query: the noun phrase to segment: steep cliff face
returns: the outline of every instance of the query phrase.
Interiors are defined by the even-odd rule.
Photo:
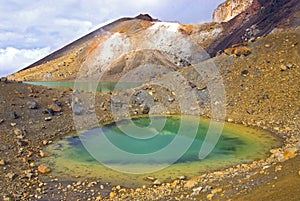
[[[300,4],[300,0],[253,0],[252,4],[244,11],[239,14],[235,17],[227,22],[223,22],[223,30],[222,34],[217,41],[210,46],[207,50],[211,56],[215,56],[217,51],[221,51],[232,46],[232,45],[240,43],[249,41],[251,38],[254,39],[258,37],[264,36],[270,33],[279,29],[293,29],[297,28],[300,24],[299,16]]]
[[[216,10],[214,11],[213,16],[213,21],[216,22],[226,22],[232,19],[241,13],[247,10],[251,5],[256,4],[257,4],[257,1],[255,0],[227,0],[227,1],[218,6]]]

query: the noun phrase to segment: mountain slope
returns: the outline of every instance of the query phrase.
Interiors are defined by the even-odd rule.
[[[234,7],[228,0],[216,9],[214,16],[217,22],[203,24],[187,25],[176,23],[161,22],[148,15],[140,15],[134,18],[122,18],[99,29],[79,39],[18,72],[8,76],[8,79],[22,81],[60,81],[75,80],[78,76],[82,78],[93,75],[94,79],[101,77],[106,81],[116,81],[131,70],[140,66],[149,63],[148,57],[141,56],[139,60],[133,59],[138,55],[145,55],[147,54],[155,56],[159,52],[160,56],[150,61],[155,64],[154,60],[159,59],[167,69],[174,69],[174,64],[179,69],[196,61],[201,61],[209,58],[206,52],[211,56],[215,55],[234,45],[263,36],[275,30],[294,28],[300,26],[300,1],[296,0],[254,0],[250,1],[240,0],[232,1],[243,5]],[[103,58],[109,48],[103,49],[108,43],[115,48],[111,48],[114,59],[109,61]],[[106,72],[107,68],[111,70],[116,68],[125,70],[117,75]],[[121,57],[126,58],[134,62],[117,62]],[[178,41],[185,41],[190,50],[183,45]],[[191,58],[200,53],[202,58],[195,59]],[[135,54],[134,51],[145,51],[148,53],[140,53]],[[161,41],[165,46],[163,50],[160,46]],[[157,75],[165,73],[165,71],[157,72]],[[187,55],[181,55],[183,51]],[[121,63],[125,66],[120,67]],[[151,53],[148,51],[155,51]]]

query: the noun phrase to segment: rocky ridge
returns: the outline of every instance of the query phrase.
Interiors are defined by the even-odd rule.
[[[256,0],[227,0],[227,1],[218,6],[215,10],[213,14],[213,21],[216,22],[227,22],[248,9],[248,8],[254,4],[258,4],[258,1]],[[256,7],[259,7],[259,5],[256,5]]]

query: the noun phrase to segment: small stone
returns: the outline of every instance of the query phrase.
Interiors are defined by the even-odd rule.
[[[6,177],[10,179],[11,180],[13,180],[18,176],[14,173],[10,173],[6,174]]]
[[[194,187],[198,184],[198,182],[193,180],[189,180],[189,182],[188,180],[184,186],[185,188],[189,188],[190,189]]]
[[[50,154],[52,153],[40,150],[40,155],[42,158],[45,157],[52,155]]]
[[[265,44],[266,49],[267,48],[270,48],[272,46],[269,44]]]
[[[114,191],[110,192],[110,197],[111,199],[116,197],[117,196],[116,192],[112,192]]]
[[[39,165],[38,167],[38,171],[43,174],[46,174],[51,172],[51,168],[44,165]]]
[[[13,133],[18,136],[18,135],[22,135],[24,133],[19,129],[17,128],[13,130]]]
[[[212,200],[212,199],[214,196],[214,194],[208,194],[207,197],[208,200]]]
[[[287,66],[285,65],[281,65],[280,67],[281,71],[286,71],[287,70]]]
[[[28,101],[27,103],[27,107],[30,109],[38,109],[38,103],[35,101]]]
[[[264,94],[262,98],[265,99],[269,99],[271,97],[267,94]]]
[[[4,121],[5,120],[0,118],[0,125],[4,122]]]
[[[217,189],[213,189],[211,192],[212,194],[216,194],[217,193],[222,192],[222,188],[215,188]]]
[[[153,185],[161,185],[161,182],[159,180],[155,180],[153,183]]]
[[[13,119],[19,119],[21,117],[15,112],[13,112]]]
[[[6,165],[6,161],[2,159],[0,159],[0,166],[5,166]]]
[[[300,171],[299,169],[298,174],[300,177]]]
[[[193,192],[199,192],[204,188],[200,186],[201,187],[193,188]]]
[[[289,159],[291,159],[295,157],[296,157],[297,153],[296,155],[297,148],[290,148],[288,149],[282,153],[278,155],[278,161],[283,162]]]
[[[154,181],[156,179],[153,177],[149,176],[145,178],[150,181]]]
[[[204,187],[206,188],[203,189],[204,192],[210,191],[212,188],[213,187],[208,185]]]
[[[52,117],[47,117],[46,116],[45,121],[51,121],[52,119]]]
[[[27,146],[28,144],[29,143],[23,140],[19,140],[21,139],[17,140],[17,144],[20,146]]]
[[[54,103],[52,103],[52,104],[48,106],[48,109],[53,111],[56,112],[61,112],[62,110],[62,108],[56,104]]]
[[[247,70],[243,70],[241,73],[242,76],[246,77],[249,73],[249,71]]]
[[[282,170],[282,166],[280,165],[279,165],[275,167],[275,172],[281,171]]]
[[[187,178],[187,177],[183,175],[184,176],[181,176],[177,179],[182,180],[186,180]]]
[[[227,121],[230,123],[235,121],[231,118],[228,118]]]
[[[100,185],[100,189],[103,190],[104,188],[104,186],[102,185]]]
[[[15,127],[17,124],[13,122],[14,123],[9,124],[13,127]]]

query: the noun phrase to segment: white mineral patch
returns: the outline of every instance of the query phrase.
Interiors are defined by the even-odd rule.
[[[177,32],[178,30],[179,24],[177,23],[161,22],[156,22],[148,29],[157,30],[164,30],[172,32]]]

